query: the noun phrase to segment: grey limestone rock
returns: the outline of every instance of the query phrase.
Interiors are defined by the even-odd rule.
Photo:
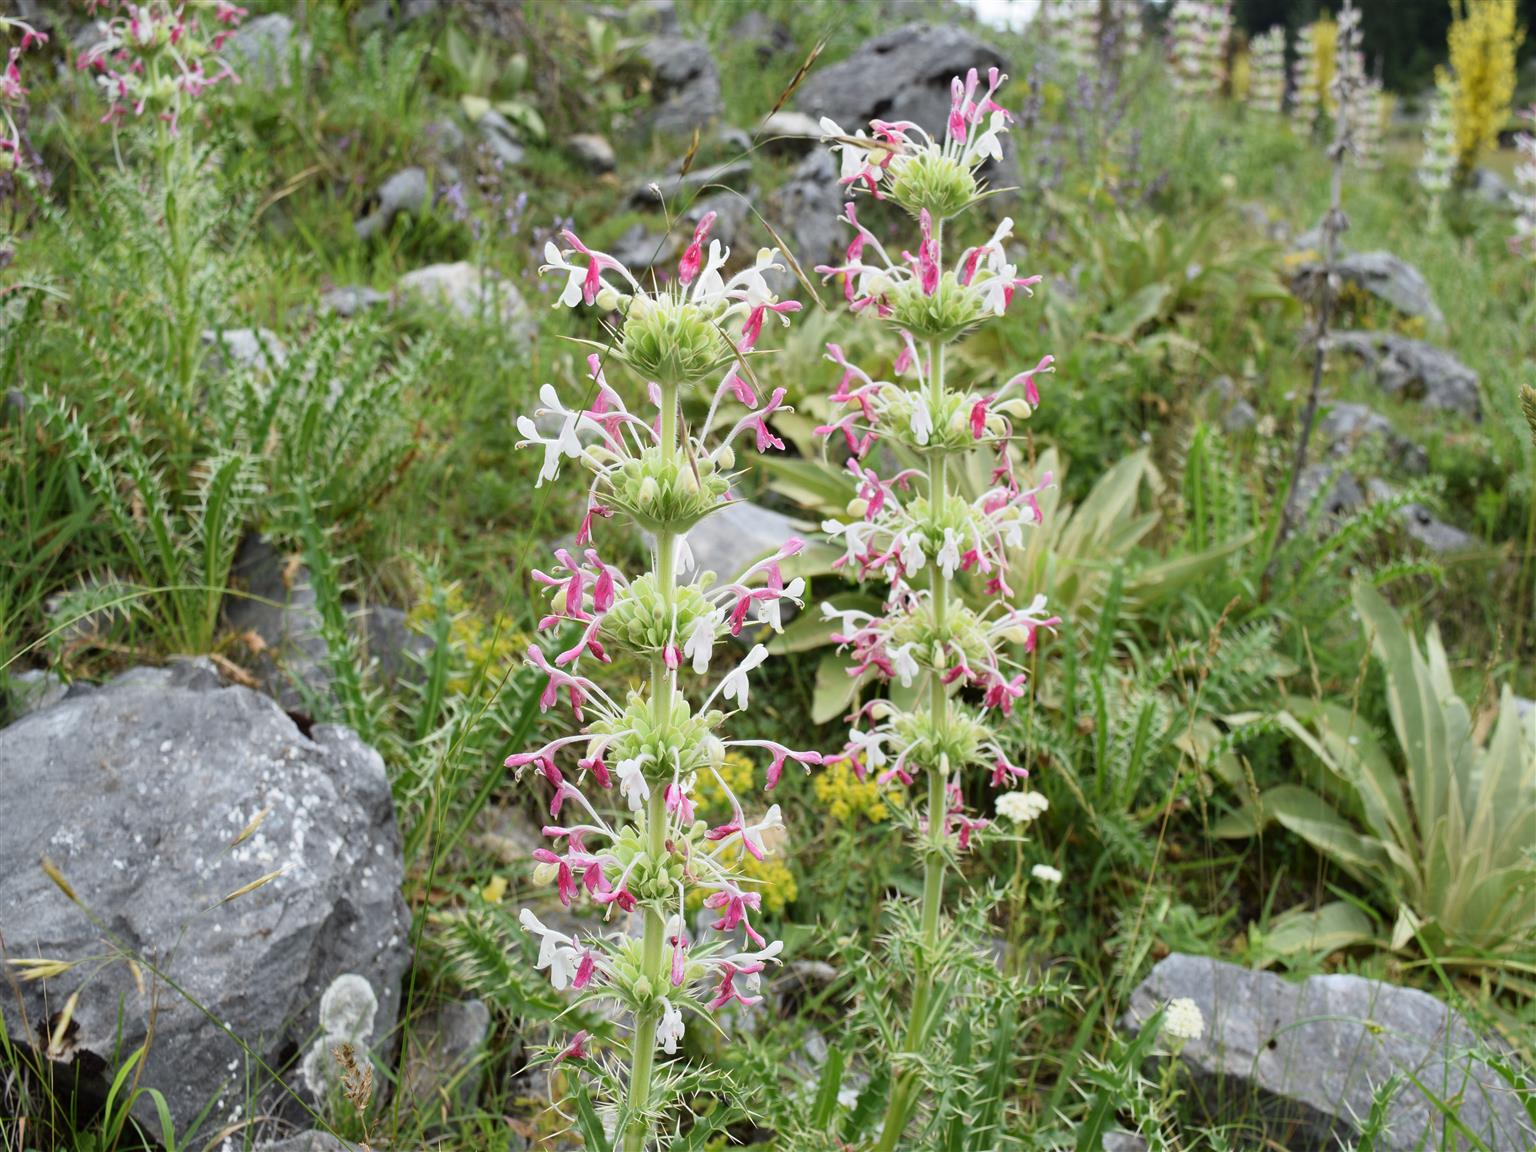
[[[7,798],[7,819],[0,823],[0,894],[6,955],[88,962],[0,998],[10,1036],[38,1044],[72,992],[81,993],[56,1059],[97,1081],[145,1040],[152,1010],[155,1024],[141,1083],[164,1093],[178,1138],[188,1138],[205,1105],[212,1131],[250,1104],[248,1087],[265,1076],[222,1028],[226,1028],[274,1068],[282,1068],[316,1028],[319,996],[340,973],[365,978],[378,998],[378,1036],[392,1030],[408,959],[409,917],[400,895],[403,866],[389,783],[381,757],[346,728],[319,725],[306,736],[273,700],[242,687],[223,687],[211,664],[198,660],[161,668],[135,668],[87,695],[73,695],[0,731],[0,790]],[[78,907],[44,873],[46,857],[81,901]],[[148,1096],[137,1111],[152,1133],[160,1126]],[[139,957],[138,976],[121,958],[99,964],[91,958],[114,954]],[[269,881],[232,899],[230,895],[268,875]],[[277,1108],[277,1094],[256,1107]]]
[[[1493,1149],[1536,1148],[1536,1133],[1513,1088],[1485,1063],[1489,1045],[1456,1013],[1428,993],[1349,975],[1321,975],[1296,983],[1205,957],[1175,954],[1161,961],[1134,993],[1120,1028],[1131,1031],[1171,999],[1193,999],[1205,1020],[1204,1035],[1185,1044],[1178,1058],[1213,1112],[1226,1117],[1236,1113],[1260,1123],[1272,1145],[1294,1152],[1328,1152],[1353,1143],[1361,1120],[1370,1114],[1375,1091],[1395,1075],[1405,1078],[1389,1105],[1388,1130],[1372,1145],[1381,1152],[1401,1152],[1429,1148],[1452,1152],[1477,1146],[1463,1139],[1424,1092],[1452,1103],[1459,1123]]]

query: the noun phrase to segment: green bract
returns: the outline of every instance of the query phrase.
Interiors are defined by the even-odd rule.
[[[947,774],[961,771],[970,766],[988,766],[988,761],[983,752],[983,745],[992,738],[991,730],[955,700],[951,699],[946,702],[943,720],[936,726],[930,709],[899,713],[894,717],[893,726],[902,745],[915,749],[910,768],[936,769]]]
[[[615,720],[596,720],[588,728],[594,736],[610,735],[614,737],[608,745],[604,760],[611,766],[627,760],[641,760],[647,781],[669,783],[676,775],[685,778],[694,773],[716,768],[723,762],[724,747],[713,731],[723,722],[724,714],[717,710],[695,715],[687,700],[679,693],[672,693],[670,713],[658,720],[652,702],[633,691],[627,698],[625,712]]]
[[[954,666],[956,653],[963,655],[967,663],[973,666],[981,666],[992,647],[986,625],[973,609],[963,603],[947,605],[945,622],[941,627],[936,620],[931,597],[914,604],[890,632],[890,646],[897,647],[912,644],[914,657],[920,665],[941,673]]]
[[[925,209],[936,220],[944,220],[959,214],[976,198],[978,185],[973,172],[957,159],[938,153],[920,153],[901,164],[890,189],[889,196],[916,218]]]
[[[660,652],[676,637],[687,637],[698,620],[710,616],[714,610],[703,594],[705,581],[677,588],[674,603],[669,607],[653,572],[634,579],[618,596],[602,620],[601,635],[605,641],[611,641],[638,654],[654,654]]]
[[[685,532],[721,505],[730,487],[730,478],[717,470],[716,462],[708,456],[687,457],[681,454],[669,453],[654,445],[643,450],[638,457],[624,458],[618,468],[606,476],[605,502],[611,507],[628,514],[643,527],[654,532]]]
[[[720,375],[736,357],[735,349],[714,318],[697,306],[665,295],[654,298],[643,295],[633,296],[621,329],[615,354],[644,380],[679,386],[696,384]]]
[[[892,312],[884,318],[896,328],[908,332],[919,342],[953,343],[989,316],[983,294],[961,284],[953,271],[944,271],[932,296],[925,294],[919,281],[911,279],[900,282],[886,297]]]

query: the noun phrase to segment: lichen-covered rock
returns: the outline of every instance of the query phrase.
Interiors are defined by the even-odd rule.
[[[1481,420],[1480,379],[1477,373],[1447,351],[1427,342],[1384,331],[1343,331],[1329,336],[1329,347],[1351,353],[1359,358],[1374,375],[1377,385],[1387,394],[1418,402],[1427,408],[1456,413],[1472,421]]]
[[[11,1040],[46,1047],[45,1033],[71,994],[80,991],[71,1023],[52,1056],[81,1074],[83,1091],[102,1090],[120,1062],[153,1032],[140,1083],[164,1093],[178,1139],[188,1139],[206,1106],[205,1131],[216,1129],[253,1104],[260,1115],[282,1105],[281,1093],[253,1101],[248,1092],[268,1076],[224,1031],[226,1027],[272,1068],[282,1068],[315,1031],[320,996],[341,973],[366,979],[378,1001],[376,1036],[391,1034],[408,957],[409,918],[399,891],[404,867],[389,785],[381,757],[344,727],[319,726],[306,736],[273,700],[241,687],[224,687],[208,662],[189,661],[165,669],[137,668],[85,695],[73,695],[0,731],[0,788],[8,816],[0,825],[0,895],[6,956],[85,963],[0,998]],[[78,906],[43,872],[49,859],[79,898]],[[148,1097],[142,1097],[137,1114],[153,1133],[161,1126]],[[110,955],[138,957],[137,972],[121,959],[99,960]],[[238,896],[231,895],[269,875],[268,882]]]
[[[642,58],[651,71],[653,107],[645,119],[651,131],[666,135],[685,135],[716,120],[725,111],[718,68],[705,43],[670,35],[661,35],[648,40],[642,50]]]
[[[365,240],[386,231],[399,214],[419,215],[426,204],[429,191],[427,173],[420,167],[410,167],[397,172],[384,181],[373,198],[375,206],[371,212],[354,223],[354,230],[357,237]]]
[[[531,340],[538,329],[527,304],[514,285],[492,272],[463,261],[455,263],[430,265],[408,272],[397,281],[396,292],[400,297],[442,308],[464,320],[483,320],[499,324],[517,339]]]
[[[1434,300],[1429,285],[1418,269],[1385,250],[1344,254],[1334,262],[1333,271],[1336,283],[1380,300],[1406,317],[1421,317],[1428,324],[1438,329],[1444,326],[1444,316]],[[1302,260],[1291,273],[1291,290],[1302,299],[1314,298],[1321,284],[1323,264],[1319,259]],[[1313,236],[1309,234],[1297,243],[1304,244]]]
[[[1001,51],[959,26],[913,23],[884,32],[861,45],[846,59],[815,71],[801,87],[794,100],[795,107],[814,116],[829,116],[849,131],[865,127],[875,117],[891,121],[912,121],[935,133],[946,123],[950,107],[950,81],[974,67],[984,76],[990,67],[1008,68]]]
[[[1119,1027],[1132,1033],[1159,1008],[1175,999],[1192,999],[1204,1018],[1204,1034],[1184,1044],[1178,1058],[1213,1115],[1245,1118],[1261,1127],[1270,1144],[1294,1152],[1327,1152],[1353,1145],[1363,1119],[1371,1113],[1375,1092],[1395,1076],[1402,1080],[1388,1107],[1386,1131],[1375,1136],[1377,1152],[1401,1152],[1429,1148],[1450,1152],[1477,1147],[1514,1150],[1536,1147],[1536,1133],[1513,1088],[1485,1063],[1488,1044],[1456,1013],[1429,994],[1351,975],[1322,975],[1297,983],[1204,957],[1175,954],[1161,961],[1135,992]],[[1467,1141],[1426,1094],[1449,1104],[1460,1123],[1483,1144]]]
[[[1374,445],[1383,450],[1388,460],[1406,472],[1417,475],[1428,472],[1429,460],[1424,449],[1396,431],[1390,421],[1367,405],[1355,403],[1334,403],[1318,422],[1316,433],[1334,457],[1345,457],[1361,446]]]

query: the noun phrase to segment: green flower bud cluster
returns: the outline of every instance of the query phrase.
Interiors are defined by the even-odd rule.
[[[695,1003],[698,997],[690,991],[694,982],[707,976],[707,967],[702,961],[709,953],[701,951],[697,958],[691,953],[684,963],[684,980],[682,988],[673,987],[668,974],[655,981],[645,974],[641,941],[632,937],[616,942],[606,958],[610,966],[605,996],[617,992],[618,998],[638,1014],[657,1007],[664,998],[673,1003]]]
[[[652,297],[644,294],[631,297],[615,351],[619,359],[643,378],[677,386],[693,385],[719,376],[736,357],[735,347],[714,316],[698,306],[669,294]]]
[[[891,630],[887,647],[900,647],[911,643],[913,659],[928,669],[942,673],[955,665],[958,653],[970,667],[980,667],[986,663],[993,647],[986,624],[974,610],[963,603],[947,605],[945,622],[941,626],[936,619],[931,598],[915,603]]]
[[[933,295],[925,294],[917,277],[898,282],[885,297],[891,310],[884,320],[894,328],[908,332],[919,342],[954,343],[990,316],[983,293],[961,284],[953,271],[943,271]]]
[[[658,720],[653,703],[636,691],[627,696],[625,710],[618,718],[594,720],[589,729],[594,735],[612,735],[604,758],[610,767],[626,760],[642,760],[648,782],[664,784],[672,780],[675,772],[683,777],[721,765],[724,758],[724,746],[714,730],[724,721],[724,713],[716,709],[696,715],[682,693],[671,693],[669,714]]]
[[[947,773],[959,772],[969,767],[989,767],[982,745],[994,738],[991,730],[954,699],[948,699],[941,723],[936,726],[929,708],[897,713],[893,719],[893,725],[900,745],[913,750],[914,767],[936,768]]]
[[[618,594],[614,602],[602,619],[600,634],[604,640],[641,655],[651,655],[662,652],[673,637],[688,637],[697,622],[712,615],[715,610],[703,594],[713,582],[713,573],[706,573],[695,583],[677,587],[670,607],[660,589],[657,575],[649,572],[636,578]]]
[[[939,400],[938,411],[933,411],[933,399],[923,391],[888,389],[881,399],[881,427],[889,430],[890,438],[920,451],[942,451],[955,454],[973,451],[976,443],[969,424],[970,408],[977,398],[965,393],[946,392]],[[926,438],[920,443],[916,430],[918,426],[927,428]]]
[[[900,163],[888,195],[915,218],[926,209],[934,220],[946,220],[959,214],[977,198],[979,187],[973,171],[957,158],[937,152],[921,152]]]
[[[608,506],[629,515],[644,528],[654,532],[685,532],[720,507],[730,487],[730,477],[715,460],[703,455],[687,456],[664,451],[660,446],[651,445],[635,456],[620,456],[606,448],[589,448],[588,457],[596,464],[616,463],[618,467],[605,474],[602,496]]]
[[[936,561],[945,544],[946,530],[952,532],[959,548],[964,552],[979,535],[984,538],[993,531],[984,514],[966,500],[956,498],[948,499],[937,509],[927,496],[912,499],[907,508],[929,561]]]
[[[619,838],[611,848],[619,870],[629,876],[628,889],[641,903],[655,903],[661,907],[676,906],[678,887],[688,880],[688,861],[694,851],[694,840],[702,841],[707,825],[696,821],[694,828],[690,829],[683,844],[673,843],[661,859],[654,859],[646,847],[639,825],[631,825],[623,829]]]

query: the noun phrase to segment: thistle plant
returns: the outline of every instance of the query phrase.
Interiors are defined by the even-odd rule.
[[[177,396],[189,399],[201,355],[200,338],[206,311],[197,284],[201,245],[195,200],[200,190],[200,155],[182,125],[198,100],[210,89],[224,83],[239,83],[238,77],[220,52],[247,12],[224,0],[208,5],[173,4],[168,0],[147,0],[142,4],[122,3],[111,17],[98,21],[99,40],[77,58],[77,68],[94,76],[108,105],[102,121],[116,125],[141,120],[154,124],[147,141],[158,186],[154,191],[163,202],[166,237],[159,253],[165,272],[165,346]]]
[[[1225,79],[1225,55],[1231,28],[1230,6],[1219,0],[1178,0],[1170,13],[1172,71],[1177,92],[1186,102],[1209,98],[1219,93]]]
[[[1361,128],[1368,86],[1361,47],[1360,13],[1349,0],[1345,0],[1336,25],[1336,53],[1329,93],[1334,111],[1334,136],[1327,152],[1331,167],[1330,205],[1322,220],[1322,267],[1317,287],[1311,380],[1290,475],[1264,579],[1266,590],[1279,558],[1280,548],[1294,525],[1297,481],[1306,466],[1311,438],[1319,406],[1334,299],[1339,238],[1350,225],[1343,208],[1343,175],[1346,162],[1360,157]]]
[[[1286,34],[1283,26],[1277,26],[1253,38],[1250,47],[1251,56],[1248,101],[1250,107],[1275,116],[1283,115],[1286,81],[1285,68]]]
[[[1517,213],[1514,225],[1514,233],[1509,242],[1511,251],[1518,255],[1523,254],[1536,264],[1536,103],[1523,110],[1522,119],[1529,130],[1518,133],[1514,139],[1518,158],[1514,172],[1515,186],[1512,197]]]
[[[829,519],[823,526],[846,550],[838,563],[861,578],[878,577],[890,586],[879,615],[823,606],[823,616],[840,624],[832,639],[853,653],[852,674],[891,682],[902,690],[855,707],[844,751],[828,758],[885,783],[925,786],[926,806],[916,822],[924,870],[914,991],[901,1050],[892,1056],[892,1085],[878,1150],[897,1148],[923,1090],[919,1058],[935,1025],[935,994],[946,963],[943,909],[946,872],[988,822],[966,811],[963,783],[975,773],[985,774],[994,787],[1011,787],[1028,774],[1009,758],[1004,727],[1026,685],[1022,657],[1034,647],[1038,630],[1056,625],[1042,595],[1018,608],[1006,558],[1040,516],[1037,495],[1051,480],[1031,488],[1019,480],[1010,448],[1016,426],[1039,404],[1036,377],[1052,367],[1050,355],[997,387],[964,389],[949,379],[949,350],[982,324],[1003,317],[1012,302],[1041,278],[1020,276],[1007,251],[1012,221],[1004,219],[987,241],[945,257],[945,230],[987,196],[980,168],[998,155],[1009,116],[993,99],[1004,78],[994,68],[982,93],[975,70],[952,82],[952,108],[941,136],[914,124],[871,121],[871,135],[850,136],[831,119],[821,125],[840,157],[842,184],[905,210],[920,232],[914,253],[892,253],[860,219],[851,199],[842,218],[855,233],[842,263],[817,268],[827,278],[840,278],[851,309],[875,316],[895,337],[894,380],[882,380],[847,359],[839,345],[828,345],[828,358],[842,373],[831,399],[843,413],[817,432],[846,448],[857,491],[846,520]],[[971,500],[960,487],[969,456],[995,452],[989,487]],[[981,608],[962,593],[971,578],[985,586]],[[892,457],[921,460],[919,468],[885,464]],[[886,451],[870,455],[878,438]]]
[[[1298,34],[1293,72],[1293,116],[1299,130],[1310,135],[1323,111],[1332,111],[1329,94],[1334,72],[1335,49],[1338,38],[1338,27],[1333,20],[1324,17],[1301,29]]]
[[[1454,117],[1455,83],[1448,69],[1438,68],[1435,75],[1436,91],[1423,131],[1423,150],[1416,174],[1418,184],[1427,201],[1431,220],[1437,220],[1442,209],[1445,196],[1453,182],[1456,164],[1455,127]]]
[[[1059,60],[1073,73],[1082,73],[1092,68],[1098,55],[1101,29],[1100,24],[1101,16],[1099,4],[1085,4],[1067,0],[1046,0],[1038,16],[1042,36],[1054,49]]]
[[[710,673],[720,643],[754,620],[779,629],[783,602],[799,603],[804,581],[783,579],[781,564],[803,547],[795,538],[728,581],[695,567],[687,533],[730,502],[738,442],[744,438],[759,451],[784,447],[767,421],[784,407],[784,388],[762,395],[749,361],[769,315],[787,324],[798,303],[777,300],[766,278],[781,268],[770,249],[727,280],[728,250],[708,238],[715,214],[701,221],[669,287],[647,291],[614,256],[588,248],[570,229],[546,246],[544,271],[566,279],[556,306],[596,306],[615,319],[588,361],[593,389],[587,402],[569,406],[546,384],[536,416],[517,421],[524,440],[545,452],[537,484],[557,479],[564,460],[576,461],[590,474],[586,511],[573,547],[556,549],[554,567],[534,574],[551,599],[540,629],[559,636],[550,656],[530,645],[526,659],[548,678],[539,703],[546,711],[564,697],[580,729],[505,761],[520,774],[531,766],[551,788],[549,847],[534,854],[564,905],[584,898],[602,911],[613,931],[566,935],[524,910],[521,923],[539,942],[539,964],[557,989],[575,991],[579,1002],[604,1001],[630,1026],[628,1061],[598,1062],[580,1034],[554,1060],[582,1066],[611,1103],[624,1152],[646,1149],[692,1073],[659,1074],[656,1053],[676,1054],[689,1015],[710,1015],[732,1004],[755,1005],[759,976],[782,950],[753,925],[763,901],[742,861],[771,855],[785,834],[778,804],[751,818],[721,769],[733,749],[767,758],[766,785],[772,790],[788,761],[819,765],[821,756],[766,739],[726,740],[725,722],[748,705],[749,675],[768,655],[760,644],[694,703],[684,682]],[[650,568],[630,579],[601,558],[592,541],[594,521],[621,516],[652,536]],[[624,653],[649,668],[643,688],[608,692],[585,672]],[[709,778],[729,800],[730,818],[714,827],[696,817],[693,795],[700,778]],[[619,363],[642,384],[644,404],[633,408],[605,379],[605,362]],[[711,941],[695,939],[684,919],[690,893],[715,915]],[[706,384],[711,389],[708,414],[696,431],[683,423],[682,400]],[[641,921],[638,938],[623,929],[630,913]]]

